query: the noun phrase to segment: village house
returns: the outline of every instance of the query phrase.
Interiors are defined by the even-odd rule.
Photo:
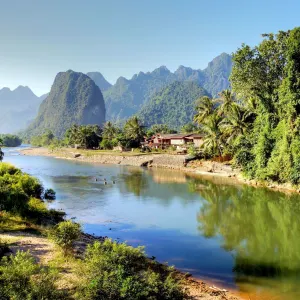
[[[182,147],[188,144],[194,144],[197,148],[201,146],[203,143],[203,138],[204,136],[200,134],[156,134],[155,136],[151,137],[148,141],[148,145],[149,147],[158,148],[166,148],[170,146]]]

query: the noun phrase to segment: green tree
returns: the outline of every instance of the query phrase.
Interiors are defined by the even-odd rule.
[[[0,135],[2,142],[5,147],[16,147],[21,145],[22,141],[22,139],[15,135],[7,134],[2,134],[4,135]]]
[[[101,128],[97,125],[78,125],[74,124],[66,131],[65,136],[65,140],[67,144],[71,146],[78,145],[86,149],[98,148],[99,144],[102,139],[102,132]]]
[[[252,123],[251,138],[250,149],[244,149],[244,154],[238,150],[238,158],[252,156],[253,160],[242,166],[249,176],[260,179],[284,182],[290,181],[296,184],[300,183],[300,161],[298,148],[300,144],[300,120],[298,116],[300,112],[300,84],[299,80],[300,72],[299,62],[300,48],[300,27],[286,32],[281,31],[276,34],[263,34],[264,39],[259,45],[252,48],[244,44],[233,56],[234,63],[231,78],[232,89],[242,100],[247,112],[247,121]]]
[[[134,147],[138,147],[143,139],[145,134],[144,127],[141,123],[138,117],[135,116],[127,120],[124,126],[124,135],[125,137],[128,141],[130,146]]]
[[[116,138],[120,131],[120,129],[115,125],[111,122],[109,121],[104,124],[102,135],[103,139],[110,140],[112,140]]]
[[[221,116],[217,113],[215,113],[209,117],[206,121],[206,122],[202,124],[202,129],[205,134],[205,136],[203,144],[204,151],[208,154],[212,156],[218,156],[222,155],[224,146],[223,138],[222,133],[220,127],[222,120]]]
[[[194,133],[199,131],[199,127],[197,126],[193,123],[188,123],[183,126],[182,127],[180,131],[183,133]]]
[[[234,106],[229,108],[229,109],[227,113],[226,118],[224,118],[220,124],[220,128],[225,139],[226,139],[226,143],[229,145],[233,143],[239,136],[246,135],[248,132],[249,126],[245,119],[245,113],[242,107],[236,105]]]
[[[215,106],[213,100],[207,96],[203,96],[198,100],[196,102],[196,113],[194,117],[194,122],[198,123],[196,124],[201,124],[205,119],[209,117],[213,114],[215,110]]]
[[[217,100],[221,101],[221,105],[218,108],[218,113],[222,115],[226,115],[230,114],[236,105],[235,99],[233,94],[231,90],[224,90],[218,94],[220,98]]]
[[[147,131],[147,136],[151,136],[159,133],[163,134],[167,134],[176,133],[176,130],[171,129],[168,125],[164,124],[153,124]]]

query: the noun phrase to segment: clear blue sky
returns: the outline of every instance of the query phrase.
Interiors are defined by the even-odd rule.
[[[120,75],[130,79],[133,74],[142,71],[150,71],[164,64],[173,72],[180,64],[194,68],[204,68],[211,59],[223,52],[232,53],[243,43],[254,45],[260,41],[260,34],[290,29],[300,25],[300,0],[253,0],[249,1],[235,0],[102,0],[0,0],[0,86],[14,88],[19,85],[27,85],[38,95],[49,91],[57,72],[70,69],[83,72],[99,71],[113,84]]]

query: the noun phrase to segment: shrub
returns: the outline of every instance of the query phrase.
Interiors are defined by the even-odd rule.
[[[114,146],[116,146],[113,140],[103,139],[100,144],[101,145],[99,145],[101,149],[110,150],[112,150]]]
[[[44,199],[47,200],[55,200],[56,198],[56,194],[54,190],[52,189],[46,189],[44,193]]]
[[[56,275],[52,272],[43,268],[36,264],[32,256],[27,252],[18,252],[15,256],[5,257],[2,260],[0,264],[0,299],[12,299],[21,300],[26,299],[30,300],[47,299],[62,299],[62,292],[58,291],[55,286]]]
[[[73,222],[69,220],[70,221],[64,221],[58,224],[51,230],[50,235],[50,236],[56,244],[62,248],[65,253],[70,253],[72,249],[74,243],[80,236],[81,232],[81,228],[80,224],[76,223]]]
[[[27,174],[20,174],[17,179],[17,185],[29,196],[31,196],[37,198],[41,198],[42,196],[43,191],[43,187],[41,183],[38,179]]]
[[[9,249],[6,242],[0,238],[0,260],[4,255],[4,254],[8,252],[9,250]]]
[[[10,164],[6,163],[0,162],[0,176],[4,176],[2,175],[7,174],[13,175],[21,171],[14,166]]]
[[[157,272],[145,255],[143,248],[140,247],[136,248],[131,247],[123,243],[119,244],[110,240],[106,240],[102,243],[98,242],[88,246],[84,263],[84,269],[79,271],[84,275],[85,280],[79,288],[78,299],[92,300],[97,299],[106,299],[110,300],[127,299],[184,299],[184,293],[177,282],[173,277],[173,273],[169,270],[165,274]]]

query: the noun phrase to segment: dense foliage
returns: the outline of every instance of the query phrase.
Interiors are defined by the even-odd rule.
[[[155,94],[159,92],[168,85],[177,81],[182,82],[186,81],[191,82],[195,82],[205,89],[214,96],[216,96],[218,92],[229,87],[229,75],[232,67],[231,56],[227,54],[223,53],[210,62],[207,68],[203,70],[195,70],[183,66],[179,66],[178,70],[173,73],[163,66],[156,69],[152,72],[145,73],[141,72],[135,75],[130,80],[121,77],[117,80],[116,84],[103,93],[107,110],[107,120],[115,121],[119,119],[126,119],[137,113],[140,110],[141,106],[148,102]]]
[[[62,137],[66,130],[73,124],[81,124],[85,125],[90,124],[95,124],[102,125],[105,121],[105,106],[102,94],[100,90],[91,78],[84,74],[70,71],[58,73],[52,86],[50,93],[40,106],[39,112],[36,118],[26,131],[26,134],[30,136],[42,134],[46,130],[51,130],[56,137]]]
[[[300,137],[299,133],[300,125],[300,63],[300,27],[290,31],[264,35],[264,41],[254,48],[244,45],[233,55],[234,65],[231,77],[232,86],[233,90],[244,103],[251,101],[255,103],[254,108],[255,117],[252,124],[251,134],[245,136],[240,142],[239,150],[236,154],[237,162],[242,165],[246,174],[251,177],[282,182],[289,181],[296,184],[300,183]]]
[[[0,138],[2,141],[2,145],[6,147],[16,147],[21,145],[22,143],[22,139],[15,135],[9,134],[2,134],[1,136],[0,134]]]
[[[18,300],[25,299],[31,300],[44,299],[66,299],[64,292],[58,290],[55,285],[56,276],[55,273],[48,269],[42,267],[35,263],[34,258],[27,252],[17,252],[17,254],[8,257],[4,257],[0,262],[0,299],[7,300],[14,299]]]
[[[192,122],[195,111],[195,101],[200,97],[209,94],[195,82],[174,82],[164,88],[150,99],[142,108],[138,115],[144,123],[148,126],[155,124],[166,124],[172,128],[179,129],[186,124]]]
[[[300,27],[286,32],[281,31],[276,34],[265,34],[264,39],[258,46],[252,47],[244,45],[233,55],[234,63],[231,76],[232,91],[226,90],[220,94],[220,99],[214,100],[204,97],[198,104],[196,120],[205,134],[204,149],[208,151],[211,156],[221,156],[225,154],[229,154],[234,157],[237,165],[241,166],[244,172],[248,177],[263,180],[277,181],[281,183],[288,182],[295,184],[300,184],[300,115]]]
[[[70,146],[74,147],[76,145],[85,149],[89,149],[98,148],[99,144],[102,139],[102,132],[101,128],[97,125],[81,125],[79,126],[75,124],[74,124],[66,131],[65,136],[65,143]]]
[[[46,206],[43,202],[42,199],[44,195],[44,189],[39,180],[25,173],[9,164],[1,162],[0,165],[0,210],[12,213],[32,220],[37,223],[47,223],[61,219],[61,214],[53,210],[47,210]],[[0,214],[0,223],[2,217]]]
[[[53,143],[55,139],[54,135],[51,130],[45,130],[45,132],[43,134],[35,136],[32,136],[30,140],[30,144],[33,146],[40,147],[44,146],[48,146]]]
[[[154,135],[159,133],[162,134],[168,134],[177,133],[177,131],[168,127],[166,124],[155,124],[148,128],[148,129],[146,133],[148,137],[150,137]]]
[[[135,248],[106,239],[103,243],[96,242],[88,247],[82,271],[81,269],[84,280],[79,288],[78,299],[94,300],[99,299],[115,300],[128,299],[157,299],[168,300],[184,299],[185,294],[178,284],[178,281],[174,279],[174,275],[171,270],[167,270],[159,272],[157,271],[159,266],[154,262],[149,262],[142,248]]]

